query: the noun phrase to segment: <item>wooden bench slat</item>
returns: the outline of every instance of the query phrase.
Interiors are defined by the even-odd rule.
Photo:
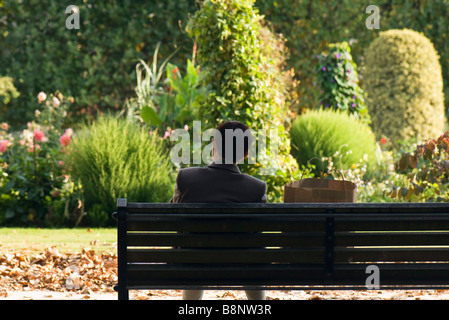
[[[148,214],[131,215],[128,219],[128,230],[135,231],[179,231],[202,232],[225,232],[234,228],[236,232],[241,231],[311,231],[322,230],[325,216],[319,215],[314,215],[300,214],[296,216],[288,215],[252,215],[238,216],[230,214],[228,215],[218,215],[214,217],[196,214],[179,216],[167,214],[166,215]],[[377,215],[371,218],[365,216],[335,217],[335,231],[375,231],[442,230],[449,230],[449,217],[445,216],[413,217],[402,215],[381,216]],[[173,230],[173,221],[176,221],[180,230]]]
[[[332,277],[326,277],[323,265],[271,265],[249,266],[244,269],[238,266],[208,265],[204,267],[196,265],[191,266],[181,265],[170,266],[166,265],[129,265],[128,277],[131,288],[146,285],[163,285],[167,286],[180,285],[249,285],[274,285],[278,286],[291,285],[293,280],[296,285],[347,285],[365,287],[367,274],[365,272],[367,264],[349,265],[336,265]],[[380,282],[383,286],[406,285],[449,285],[449,271],[447,265],[436,265],[428,263],[404,266],[383,264],[379,265],[380,270]],[[198,274],[201,274],[201,280],[194,281]]]
[[[396,246],[419,245],[445,245],[449,244],[449,232],[389,232],[382,231],[384,232],[337,232],[335,235],[335,247],[354,246]]]
[[[183,247],[269,247],[323,247],[323,242],[324,232],[285,233],[227,233],[223,234],[219,233],[195,233],[191,234],[181,233],[166,233],[157,232],[153,233],[128,233],[127,238],[127,246],[160,246]]]
[[[421,214],[448,213],[447,203],[181,203],[177,204],[163,203],[139,203],[128,202],[124,204],[130,214],[139,212],[180,213],[204,212],[213,214],[218,213],[244,213],[280,213],[284,214],[289,213],[313,213],[311,214],[320,213],[333,212],[337,214],[341,213],[362,214],[383,214],[388,215],[392,213],[403,213],[407,215],[416,213]]]
[[[312,232],[324,230],[324,218],[314,221],[310,221],[298,219],[280,220],[276,220],[273,216],[269,219],[233,219],[229,218],[225,220],[211,218],[195,219],[176,220],[162,217],[151,220],[147,219],[140,220],[136,219],[128,220],[128,231],[169,231],[192,232],[249,232],[272,231],[299,232]]]
[[[375,264],[379,268],[380,284],[385,285],[402,285],[406,284],[411,285],[422,285],[427,284],[438,285],[449,285],[449,265],[446,263],[396,263],[392,264],[384,263]],[[332,277],[334,281],[341,283],[343,282],[348,283],[357,284],[356,279],[359,279],[359,284],[361,285],[365,284],[366,278],[368,275],[366,271],[367,266],[372,265],[369,263],[347,264],[340,264],[338,263],[334,265],[334,271]]]
[[[371,262],[375,263],[382,262],[399,261],[397,262],[409,261],[413,262],[418,261],[449,261],[449,247],[445,248],[425,248],[421,247],[413,248],[409,247],[399,248],[377,248],[374,247],[370,248],[335,248],[335,263],[344,262]]]
[[[323,265],[305,264],[299,265],[295,264],[279,265],[266,264],[254,265],[255,264],[247,265],[244,269],[237,265],[219,265],[215,264],[197,265],[183,265],[131,264],[128,268],[127,275],[130,287],[144,285],[197,285],[200,283],[203,285],[264,285],[272,284],[281,285],[286,285],[290,283],[292,278],[299,282],[312,284],[323,280],[324,269]],[[201,279],[197,280],[199,274]]]
[[[335,225],[335,229],[337,232],[342,231],[410,231],[414,230],[418,231],[421,230],[425,231],[430,230],[449,230],[449,220],[441,219],[432,219],[426,220],[422,218],[418,219],[417,218],[405,217],[401,219],[397,217],[392,217],[389,219],[374,219],[372,220],[364,218],[349,220],[336,219]]]
[[[218,250],[202,249],[128,249],[127,258],[128,262],[155,262],[178,263],[238,263],[242,264],[255,263],[287,262],[294,263],[322,263],[324,259],[324,249],[305,249],[245,249],[241,250],[233,249],[222,249]]]

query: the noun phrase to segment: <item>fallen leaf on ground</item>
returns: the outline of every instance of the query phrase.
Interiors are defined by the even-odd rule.
[[[57,247],[50,247],[40,254],[36,254],[29,256],[21,252],[0,254],[0,288],[2,288],[1,295],[8,290],[14,291],[21,290],[48,290],[64,292],[69,291],[80,291],[85,293],[98,292],[114,292],[113,287],[117,281],[117,258],[116,254],[108,253],[101,253],[97,254],[94,250],[88,249],[82,249],[81,253],[75,254],[64,254],[58,251]]]

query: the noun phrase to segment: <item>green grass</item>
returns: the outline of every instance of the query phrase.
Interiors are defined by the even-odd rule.
[[[117,237],[115,228],[95,228],[51,229],[29,228],[0,228],[0,253],[23,252],[30,254],[43,252],[46,248],[55,246],[61,253],[68,253],[72,254],[81,252],[83,248],[89,248],[95,250],[95,252],[107,252],[116,253],[116,242]]]

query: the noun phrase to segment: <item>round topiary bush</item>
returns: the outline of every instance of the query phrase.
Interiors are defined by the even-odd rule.
[[[309,110],[295,119],[290,130],[292,149],[292,154],[296,159],[299,166],[307,165],[308,161],[315,157],[324,158],[331,158],[335,168],[342,170],[351,168],[365,160],[368,166],[367,171],[372,170],[375,162],[375,155],[376,145],[374,135],[368,125],[344,112],[330,109],[320,110]],[[315,161],[310,163],[315,165],[320,172],[322,169],[321,164]]]
[[[372,121],[372,128],[378,139],[384,137],[389,139],[393,147],[398,147],[398,141],[404,141],[415,137],[421,140],[435,137],[440,135],[444,129],[444,104],[442,72],[438,55],[432,43],[422,34],[408,29],[399,30],[395,29],[380,33],[380,36],[373,41],[367,50],[363,83],[364,90],[367,96],[366,102]]]

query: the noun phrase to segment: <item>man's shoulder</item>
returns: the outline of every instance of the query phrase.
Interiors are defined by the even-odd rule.
[[[206,170],[207,170],[207,167],[197,166],[195,167],[188,167],[179,169],[178,172],[183,175],[185,174],[188,175],[193,174],[197,174]]]
[[[266,182],[263,181],[255,177],[248,174],[243,173],[242,176],[246,179],[251,183],[252,183],[261,187],[264,186],[266,186]]]
[[[217,172],[208,166],[197,166],[195,167],[188,167],[179,169],[178,173],[178,177],[181,177],[182,179],[197,178],[203,175],[207,175],[212,172]],[[256,185],[261,187],[266,186],[265,182],[257,178],[252,176],[245,173],[238,173],[238,176],[246,181],[250,184]],[[218,172],[225,173],[231,173],[227,170],[221,170]]]
[[[195,167],[191,167],[181,168],[178,170],[178,175],[177,180],[181,179],[184,180],[188,180],[192,178],[197,178],[200,176],[202,176],[207,169],[207,167],[204,167],[199,166]]]

